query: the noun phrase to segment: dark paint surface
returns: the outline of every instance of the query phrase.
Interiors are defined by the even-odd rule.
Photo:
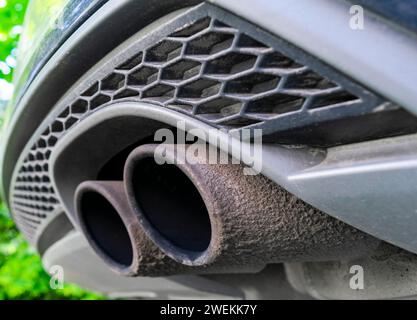
[[[415,32],[417,32],[417,0],[350,0],[352,3],[361,5],[370,10],[402,26]]]

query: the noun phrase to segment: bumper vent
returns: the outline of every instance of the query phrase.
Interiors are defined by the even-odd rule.
[[[102,69],[84,80],[79,94],[70,93],[56,109],[61,109],[58,116],[52,119],[48,118],[29,145],[17,169],[12,187],[12,208],[16,222],[30,241],[35,242],[39,228],[61,207],[52,185],[48,166],[51,153],[60,137],[95,110],[117,100],[142,100],[180,112],[216,127],[232,131],[244,128],[262,129],[265,140],[278,143],[306,144],[325,146],[417,131],[417,121],[405,111],[364,88],[301,50],[245,21],[210,5],[202,5],[161,26],[147,37],[138,40],[102,65]]]

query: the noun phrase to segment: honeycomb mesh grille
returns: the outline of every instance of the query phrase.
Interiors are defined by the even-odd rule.
[[[262,31],[258,28],[211,6],[206,5],[196,9],[193,20],[184,23],[157,39],[151,44],[135,52],[126,59],[117,63],[115,67],[83,90],[81,94],[64,105],[59,115],[50,122],[43,124],[43,130],[28,147],[16,174],[12,188],[12,210],[18,226],[30,241],[35,242],[39,228],[49,219],[60,205],[49,175],[49,162],[52,151],[62,135],[95,110],[111,102],[124,99],[145,101],[189,115],[218,128],[237,130],[247,127],[263,129],[267,133],[337,118],[347,114],[352,115],[371,112],[384,101],[365,89],[347,80],[335,71],[281,40]]]
[[[110,101],[131,97],[189,114],[216,127],[232,130],[259,124],[272,119],[279,120],[278,127],[283,129],[288,121],[285,116],[306,114],[312,110],[323,109],[323,116],[331,108],[353,108],[357,105],[362,106],[366,97],[362,94],[352,93],[287,56],[241,32],[237,29],[210,17],[206,17],[183,29],[173,33],[117,67],[112,73],[87,90],[73,107],[81,112],[97,108]]]

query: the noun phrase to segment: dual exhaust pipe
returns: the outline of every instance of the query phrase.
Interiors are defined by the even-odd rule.
[[[208,164],[205,154],[194,154],[191,162],[181,158],[183,153],[177,153],[178,146],[187,150],[188,146],[166,145],[162,153],[160,145],[143,145],[134,150],[127,159],[124,170],[124,181],[88,181],[81,184],[75,193],[76,215],[79,226],[94,251],[117,273],[127,276],[163,276],[179,274],[244,273],[260,271],[265,265],[272,263],[310,261],[326,261],[360,257],[373,251],[379,244],[378,240],[323,213],[305,203],[262,175],[244,175],[242,165],[230,164]],[[167,161],[162,166],[159,160]]]

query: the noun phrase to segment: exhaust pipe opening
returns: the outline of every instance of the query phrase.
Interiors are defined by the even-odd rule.
[[[102,252],[116,263],[122,266],[127,267],[131,265],[133,261],[133,249],[128,232],[118,212],[110,202],[102,195],[92,191],[88,191],[83,194],[80,200],[80,217],[91,239]]]
[[[170,246],[174,246],[188,256],[193,257],[201,255],[210,245],[212,234],[210,217],[205,203],[201,195],[195,185],[183,171],[175,165],[169,164],[160,165],[155,162],[153,154],[149,154],[136,162],[131,175],[130,183],[133,188],[134,197],[144,217],[151,226],[153,230],[158,230],[160,236],[168,242]]]
[[[134,213],[128,203],[124,187],[122,181],[87,181],[80,184],[75,195],[76,218],[80,228],[94,252],[117,274],[125,276],[145,276],[156,277],[180,274],[208,274],[229,272],[259,272],[263,265],[238,266],[233,268],[225,267],[195,267],[185,266],[172,259],[160,250],[146,234],[141,226],[138,215]],[[187,253],[196,255],[198,250],[203,250],[210,242],[210,222],[206,221],[204,207],[199,201],[184,201],[188,205],[177,205],[175,199],[182,199],[183,192],[187,191],[192,192],[188,180],[176,171],[172,172],[168,170],[166,182],[151,184],[149,191],[144,193],[139,190],[140,197],[144,197],[144,205],[161,216],[156,215],[157,219],[162,220],[162,215],[171,212],[175,213],[163,225],[168,235],[174,237]],[[183,237],[178,233],[169,228],[169,224],[173,224],[173,228],[181,227],[188,228],[192,225],[201,225],[192,236]],[[153,165],[146,165],[147,160],[140,169],[147,173],[143,176],[150,183],[161,180],[153,170]],[[161,205],[162,201],[156,197],[161,194],[167,197],[168,201],[165,205]],[[191,216],[179,215],[183,208]],[[187,223],[179,223],[184,217],[190,221]],[[206,236],[199,238],[199,233]],[[197,212],[194,217],[193,212]],[[184,228],[183,232],[187,233]]]
[[[128,276],[134,276],[138,274],[138,264],[140,251],[137,248],[137,243],[141,241],[141,228],[134,215],[131,211],[127,201],[122,181],[85,181],[78,186],[75,195],[75,214],[78,225],[92,249],[112,270],[121,275]]]

